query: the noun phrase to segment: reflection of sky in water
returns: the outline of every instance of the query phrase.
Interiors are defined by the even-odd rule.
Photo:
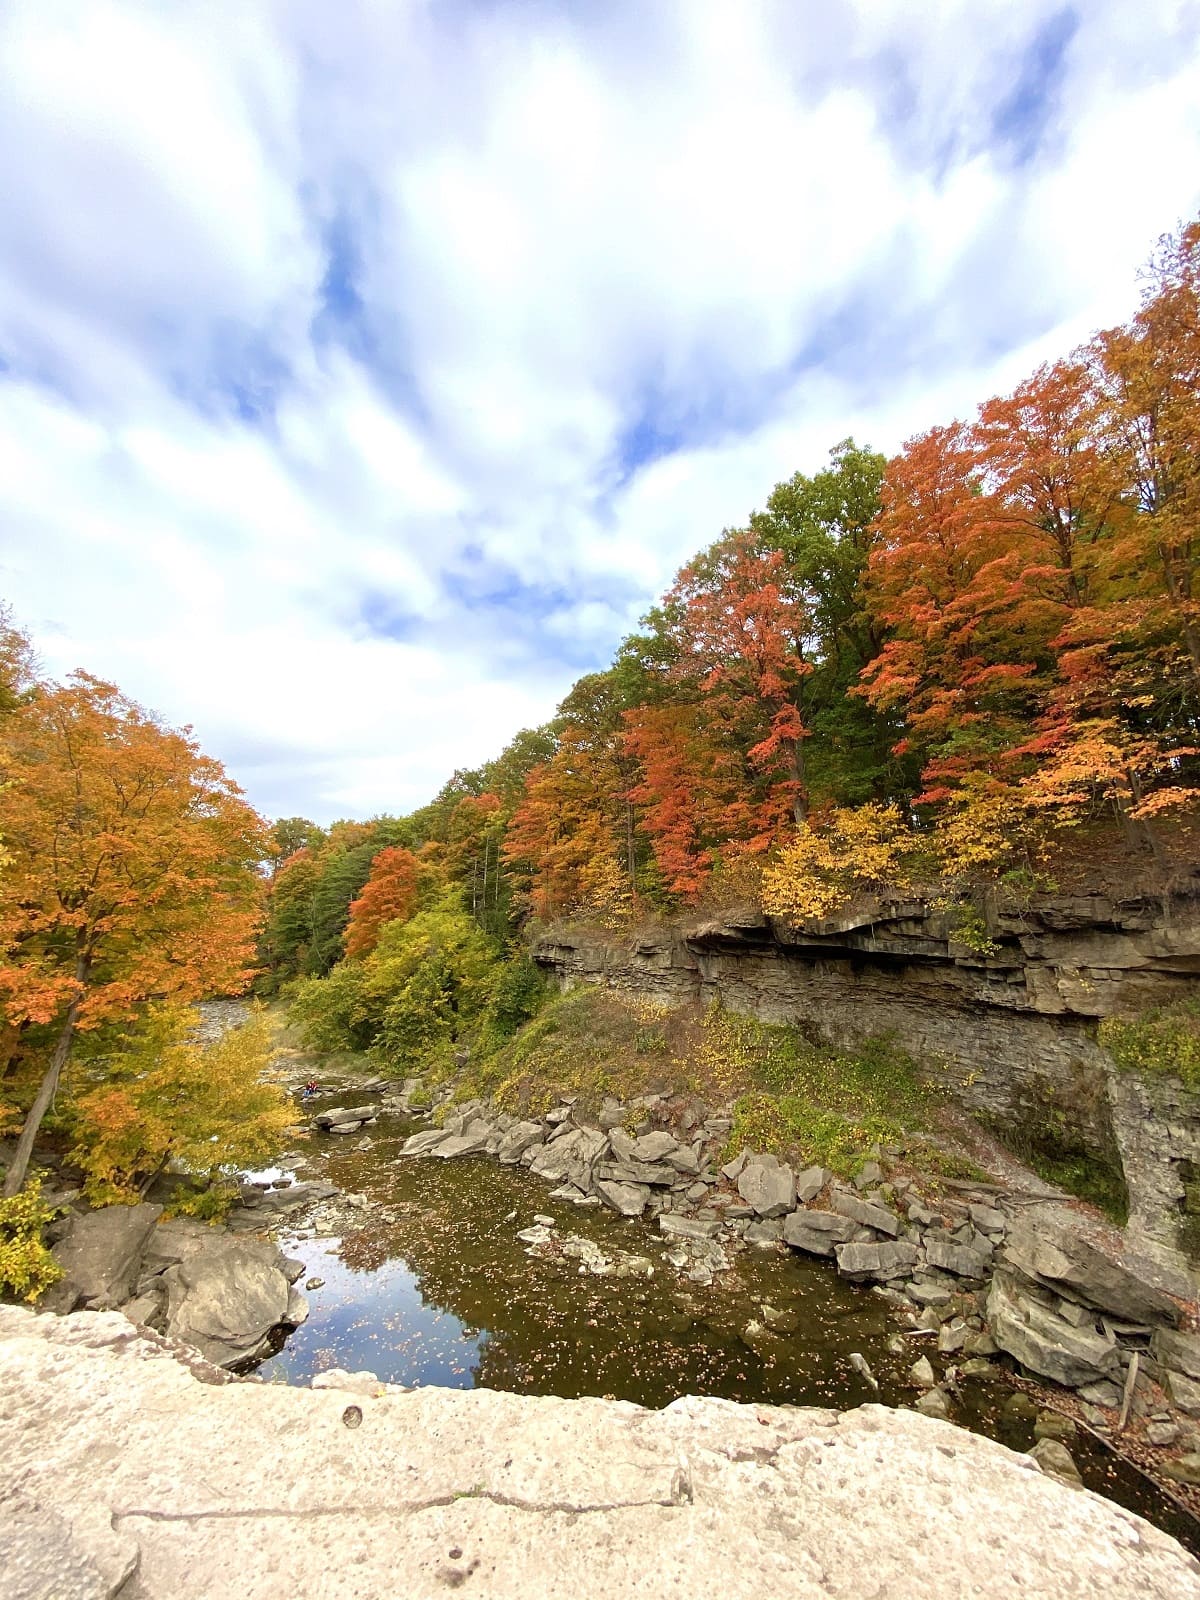
[[[305,1273],[296,1286],[302,1289],[310,1276],[324,1279],[322,1287],[304,1291],[311,1311],[308,1320],[289,1337],[282,1351],[256,1369],[266,1381],[308,1382],[317,1372],[336,1366],[352,1371],[369,1370],[382,1380],[413,1386],[472,1387],[486,1335],[465,1328],[459,1318],[424,1303],[414,1277],[403,1259],[390,1259],[369,1275],[349,1269],[338,1257],[338,1239],[284,1240],[279,1241],[286,1255],[305,1261]]]

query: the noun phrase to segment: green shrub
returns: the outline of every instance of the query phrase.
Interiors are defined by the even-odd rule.
[[[63,1275],[63,1270],[43,1241],[43,1231],[57,1211],[42,1198],[40,1179],[33,1179],[15,1196],[0,1199],[0,1295],[21,1298],[31,1303]]]
[[[1200,1000],[1185,1000],[1171,1006],[1149,1011],[1136,1019],[1106,1018],[1100,1023],[1099,1040],[1108,1049],[1119,1068],[1126,1071],[1175,1076],[1189,1088],[1200,1093]]]

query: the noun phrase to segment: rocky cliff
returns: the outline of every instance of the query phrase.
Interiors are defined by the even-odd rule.
[[[687,1398],[655,1413],[624,1402],[525,1397],[482,1390],[390,1392],[380,1385],[315,1392],[232,1381],[115,1314],[79,1313],[60,1318],[0,1307],[0,1561],[6,1600],[186,1600],[371,1599],[399,1594],[422,1600],[456,1589],[497,1600],[565,1595],[774,1597],[825,1600],[1024,1596],[1028,1600],[1074,1595],[1200,1600],[1200,1566],[1172,1539],[1114,1504],[1043,1475],[1033,1460],[937,1420],[871,1405],[846,1414]]]
[[[889,1033],[930,1067],[968,1108],[1032,1140],[1048,1132],[1122,1168],[1130,1195],[1130,1237],[1148,1250],[1175,1259],[1188,1232],[1189,1193],[1200,1176],[1200,1099],[1175,1078],[1122,1074],[1097,1039],[1097,1022],[1110,1015],[1129,1015],[1200,992],[1200,874],[1171,897],[1036,896],[1025,902],[999,898],[988,910],[986,938],[965,942],[956,910],[918,901],[873,901],[841,916],[796,928],[750,912],[622,937],[576,927],[555,929],[536,943],[535,958],[564,983],[597,982],[675,1003],[718,1000],[765,1021],[792,1023],[838,1047],[852,1047],[870,1036]]]

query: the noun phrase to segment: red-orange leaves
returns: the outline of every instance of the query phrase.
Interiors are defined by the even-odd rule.
[[[407,919],[416,909],[419,882],[420,866],[412,852],[402,847],[390,847],[382,850],[372,860],[369,878],[360,895],[349,906],[349,922],[343,939],[347,956],[362,957],[374,949],[383,926],[390,921]]]

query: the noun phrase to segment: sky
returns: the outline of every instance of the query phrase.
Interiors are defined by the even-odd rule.
[[[884,450],[977,404],[1136,308],[1139,269],[1159,237],[1200,212],[1200,0],[782,0],[205,0],[3,0],[0,35],[0,589],[56,677],[82,665],[197,736],[267,816],[364,817],[423,804],[452,772],[495,755],[519,728],[544,722],[576,676],[601,666],[690,554],[761,506],[777,480],[817,469],[846,435]]]

